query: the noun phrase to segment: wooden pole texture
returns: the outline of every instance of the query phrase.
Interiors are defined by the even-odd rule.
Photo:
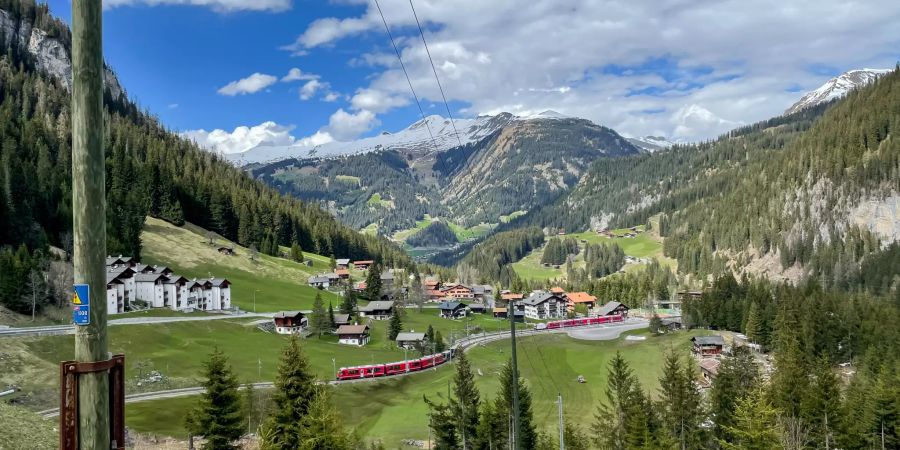
[[[105,295],[106,215],[104,154],[103,145],[104,126],[103,117],[102,0],[72,0],[72,62],[73,74],[72,97],[72,152],[74,253],[74,280],[76,284],[88,284],[90,291],[90,324],[76,327],[75,344],[75,358],[80,362],[109,360],[106,323],[107,319]],[[79,375],[79,440],[81,449],[110,449],[108,373],[98,372]]]

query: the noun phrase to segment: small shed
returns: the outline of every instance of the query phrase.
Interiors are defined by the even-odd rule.
[[[698,336],[691,339],[693,344],[692,353],[701,357],[714,357],[720,355],[724,348],[725,342],[723,337],[718,335],[712,336]]]
[[[410,349],[414,349],[424,343],[426,337],[425,333],[407,332],[402,332],[397,335],[396,342],[398,347]]]
[[[343,325],[338,328],[336,333],[338,336],[340,344],[363,346],[367,344],[369,340],[369,329],[368,325]]]

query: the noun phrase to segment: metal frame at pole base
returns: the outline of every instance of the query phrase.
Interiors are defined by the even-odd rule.
[[[80,398],[79,391],[79,378],[85,374],[96,374],[102,377],[106,371],[109,387],[109,410],[106,415],[109,420],[109,435],[112,441],[108,448],[117,450],[125,448],[124,424],[125,394],[124,383],[125,355],[114,355],[111,360],[92,362],[65,361],[60,363],[60,446],[60,450],[76,450],[80,448],[79,422],[80,418],[79,409]]]
[[[72,151],[72,195],[74,284],[78,285],[86,284],[95,297],[89,304],[88,320],[75,326],[75,360],[79,363],[95,363],[109,360],[107,329],[107,305],[105,299],[106,271],[105,267],[106,247],[106,195],[103,104],[102,0],[73,0],[71,13],[72,71],[71,105]],[[109,379],[104,373],[89,371],[77,377],[78,388],[75,403],[77,409],[77,445],[82,449],[98,450],[110,448]]]

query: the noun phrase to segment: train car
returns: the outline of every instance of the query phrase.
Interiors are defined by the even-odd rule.
[[[385,374],[389,376],[390,375],[402,374],[407,372],[408,364],[409,362],[406,361],[402,362],[390,363],[385,365]]]

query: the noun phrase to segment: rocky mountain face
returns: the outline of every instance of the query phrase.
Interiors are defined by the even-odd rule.
[[[676,144],[662,136],[655,136],[649,135],[644,137],[632,138],[627,138],[628,142],[629,142],[637,147],[642,151],[647,153],[651,153],[669,148]]]
[[[71,50],[68,44],[69,40],[68,29],[64,29],[65,36],[54,36],[48,30],[33,26],[30,22],[16,19],[9,11],[0,10],[0,34],[3,46],[14,47],[27,54],[32,58],[36,68],[58,80],[67,90],[71,88],[72,83]],[[113,99],[118,99],[125,94],[115,74],[105,65],[104,70],[104,83]]]
[[[637,154],[642,151],[614,131],[583,119],[566,117],[556,112],[548,111],[534,116],[518,117],[508,113],[455,121],[463,145],[459,146],[451,122],[436,115],[426,119],[438,144],[433,143],[425,130],[426,122],[418,121],[401,132],[382,135],[348,144],[357,153],[341,156],[284,159],[279,161],[245,166],[255,176],[285,192],[307,200],[320,201],[345,222],[359,228],[375,223],[383,233],[412,226],[425,214],[446,219],[465,226],[481,223],[497,223],[502,216],[531,209],[551,201],[574,185],[594,161],[608,157]]]
[[[789,108],[785,111],[785,115],[795,113],[806,108],[842,97],[852,90],[865,86],[871,83],[879,77],[890,72],[890,69],[859,69],[849,71],[829,80],[817,89],[806,94]]]

